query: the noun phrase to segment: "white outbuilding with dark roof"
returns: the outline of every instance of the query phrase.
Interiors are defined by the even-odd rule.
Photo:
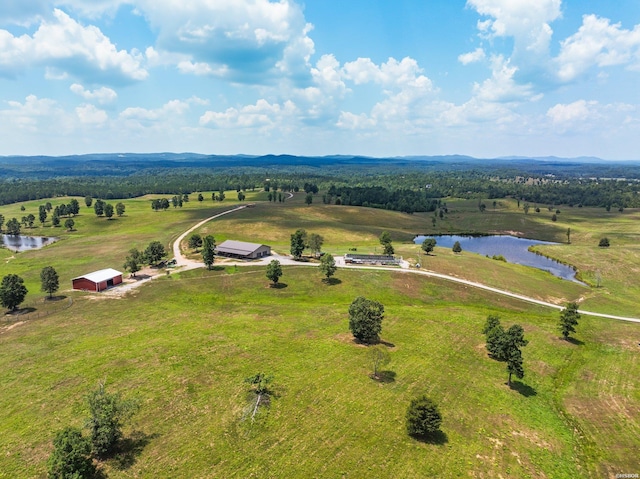
[[[266,245],[230,240],[226,240],[216,247],[216,254],[233,258],[250,259],[255,259],[265,257],[271,255],[271,247]]]

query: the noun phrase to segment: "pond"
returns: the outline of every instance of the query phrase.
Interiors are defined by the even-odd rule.
[[[54,243],[59,238],[51,237],[43,237],[19,235],[10,235],[2,234],[0,237],[0,246],[4,247],[12,251],[19,252],[27,251],[41,248],[44,246]]]
[[[552,245],[559,243],[548,242],[521,238],[506,235],[474,236],[443,235],[439,236],[427,236],[419,235],[413,240],[417,244],[421,244],[427,238],[435,238],[438,247],[452,248],[454,242],[459,241],[463,251],[467,251],[492,257],[502,255],[508,262],[536,268],[547,271],[554,275],[563,279],[579,282],[575,277],[576,271],[571,267],[537,254],[527,251],[531,245],[547,244]]]

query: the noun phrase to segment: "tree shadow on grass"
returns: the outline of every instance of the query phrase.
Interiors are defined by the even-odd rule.
[[[525,397],[531,397],[537,395],[537,391],[532,387],[521,382],[517,381],[512,381],[511,385],[511,389],[516,391]]]
[[[566,339],[566,341],[572,344],[579,346],[581,346],[585,344],[584,342],[576,338],[570,337]]]
[[[394,348],[395,346],[395,344],[384,340],[380,339],[378,343],[389,348]]]
[[[411,437],[417,441],[429,444],[442,445],[448,443],[448,436],[443,431],[439,430],[434,432],[427,435],[411,435]]]
[[[342,283],[343,282],[339,279],[337,278],[326,278],[322,280],[323,282],[324,283],[330,286],[338,285]]]
[[[67,296],[65,295],[57,295],[55,296],[50,296],[52,297],[47,296],[44,298],[44,302],[49,303],[58,302],[67,299]]]
[[[24,307],[26,308],[21,308],[5,313],[10,317],[18,317],[32,313],[36,311],[36,308],[32,307]]]
[[[210,271],[225,271],[227,267],[219,265],[217,266],[213,265],[209,270]]]
[[[160,434],[153,434],[149,435],[140,431],[134,431],[130,436],[125,438],[120,442],[117,453],[111,459],[115,468],[121,471],[127,470],[134,465],[146,446],[154,439],[158,438]]]
[[[387,370],[383,371],[378,371],[378,375],[377,376],[371,375],[370,377],[377,382],[385,384],[391,383],[395,382],[396,375],[397,375],[395,371],[390,371]]]
[[[288,287],[288,284],[284,283],[278,283],[274,284],[270,284],[270,288],[275,289],[284,289]]]

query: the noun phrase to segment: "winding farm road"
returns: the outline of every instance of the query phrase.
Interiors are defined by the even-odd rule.
[[[343,257],[336,257],[337,266],[347,269],[393,271],[409,274],[416,274],[440,279],[487,291],[526,302],[559,310],[565,309],[562,306],[523,295],[496,288],[479,283],[436,272],[413,269],[405,262],[402,269],[378,266],[357,266],[345,265]],[[217,214],[199,222],[179,236],[173,244],[173,253],[176,260],[176,267],[183,271],[204,267],[204,263],[188,259],[181,253],[180,244],[188,234],[210,221],[225,215],[244,209],[244,205]],[[266,264],[275,258],[284,265],[307,266],[317,266],[317,263],[302,263],[294,261],[289,257],[275,254],[257,261],[225,263],[239,265],[257,265]],[[640,318],[627,317],[594,312],[579,309],[579,314],[636,323],[640,323]]]

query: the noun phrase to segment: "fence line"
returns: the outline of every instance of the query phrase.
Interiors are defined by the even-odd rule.
[[[65,301],[60,301],[60,306],[44,310],[39,310],[37,306],[42,306],[42,303],[31,303],[27,305],[23,305],[20,309],[34,309],[35,311],[20,314],[10,315],[5,315],[0,318],[0,322],[4,323],[8,323],[20,321],[24,321],[43,318],[67,309],[73,304],[73,299],[69,296]]]

